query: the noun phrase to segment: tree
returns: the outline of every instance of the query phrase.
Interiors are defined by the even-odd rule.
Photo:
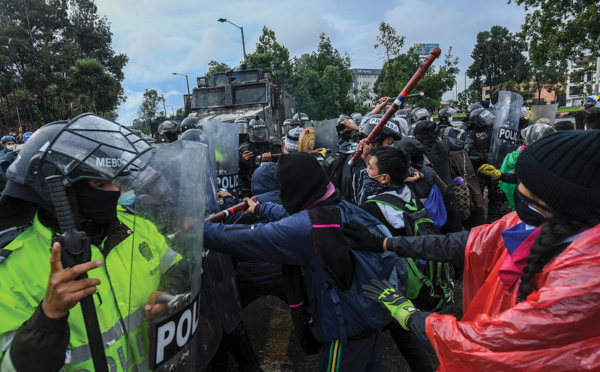
[[[456,104],[458,109],[465,112],[470,104],[480,101],[481,97],[481,91],[469,87],[458,94]]]
[[[175,112],[175,116],[178,118],[186,117],[185,108],[186,107],[179,107]]]
[[[162,98],[158,94],[156,90],[151,89],[146,91],[143,96],[143,100],[138,110],[138,115],[140,120],[146,121],[150,121],[154,119],[159,111],[159,105],[162,101]]]
[[[383,51],[379,53],[379,58],[383,60],[389,66],[391,65],[391,61],[399,55],[405,40],[405,36],[398,36],[395,29],[390,25],[384,22],[381,22],[379,29],[380,34],[376,38],[377,43],[373,45],[375,49],[382,47]],[[395,74],[390,71],[391,84],[395,87]]]
[[[537,93],[537,97],[540,97],[542,89],[545,89],[550,92],[556,92],[560,89],[562,89],[562,85],[566,82],[566,76],[568,68],[567,63],[554,61],[543,65],[532,65],[532,84]]]
[[[106,111],[110,112],[116,106],[118,99],[120,86],[112,76],[106,72],[104,66],[96,60],[91,58],[83,58],[76,61],[74,66],[69,69],[69,74],[67,80],[74,93],[78,93],[81,100],[86,99],[90,101],[84,106],[90,107],[95,113]]]
[[[259,68],[270,71],[272,75],[273,81],[280,84],[289,85],[292,72],[292,65],[290,59],[289,50],[284,46],[278,43],[276,39],[275,32],[263,26],[263,34],[259,37],[259,41],[256,45],[256,49],[254,53],[247,55],[247,61],[250,68]]]
[[[99,15],[93,0],[26,0],[5,0],[0,3],[0,86],[4,92],[4,96],[11,91],[10,82],[18,79],[36,102],[33,107],[34,115],[41,124],[54,120],[64,120],[76,113],[67,108],[73,106],[97,106],[98,111],[109,116],[114,116],[117,105],[125,99],[121,84],[124,77],[123,69],[129,59],[123,54],[116,54],[112,48],[112,36],[107,19]],[[93,58],[105,68],[104,78],[110,80],[111,89],[106,89],[102,95],[96,95],[93,104],[85,103],[81,96],[87,87],[79,86],[74,80],[68,81],[70,69],[76,66],[77,59]],[[47,91],[51,94],[51,98],[45,97]],[[108,83],[104,81],[98,84]]]
[[[350,68],[351,62],[347,53],[343,56],[333,47],[329,38],[321,34],[317,51],[310,54],[304,54],[298,58],[294,58],[292,79],[290,86],[290,91],[295,96],[297,110],[306,113],[312,120],[319,120],[337,117],[342,112],[351,113],[354,109],[354,102],[350,99],[349,94],[354,78]]]
[[[209,68],[208,71],[205,75],[208,79],[209,82],[212,76],[215,72],[217,72],[226,71],[231,69],[231,67],[224,63],[218,62],[214,60],[211,60],[208,64]]]
[[[482,77],[485,77],[487,84],[494,90],[495,87],[510,80],[514,80],[518,83],[528,81],[530,69],[526,57],[522,54],[525,50],[525,44],[517,39],[516,35],[509,32],[509,30],[501,26],[493,26],[490,31],[483,31],[478,33],[477,38],[477,42],[471,54],[473,61],[472,65],[467,69],[467,75],[473,79],[472,87],[478,88],[482,82]]]
[[[431,112],[439,109],[441,100],[444,93],[452,89],[456,83],[456,77],[459,71],[458,66],[458,58],[452,55],[452,48],[451,46],[445,55],[441,66],[437,67],[432,65],[413,89],[414,92],[424,92],[426,96],[422,97],[411,98],[410,103],[412,105],[426,108]],[[399,55],[389,63],[384,64],[382,71],[375,84],[375,92],[381,97],[385,96],[396,97],[402,90],[418,69],[421,62],[421,58],[412,47],[405,53]],[[391,75],[395,75],[395,79],[392,79]]]
[[[596,57],[600,55],[598,47],[600,43],[600,24],[597,19],[600,12],[600,5],[597,1],[577,0],[508,0],[509,3],[514,2],[524,7],[527,13],[520,35],[529,42],[529,51],[531,60],[537,65],[544,65],[547,61],[554,60],[562,61],[573,60],[579,57],[588,56]]]

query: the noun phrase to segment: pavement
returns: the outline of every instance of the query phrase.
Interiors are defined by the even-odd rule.
[[[249,305],[244,311],[243,320],[247,328],[262,368],[266,372],[305,372],[318,370],[318,355],[306,356],[296,340],[293,330],[290,314],[285,303],[275,297],[268,296],[260,299]],[[390,371],[407,372],[411,371],[395,345],[389,333],[385,332],[382,337],[383,371]],[[462,284],[461,280],[455,280],[455,302],[447,305],[440,313],[451,314],[458,317],[462,316]],[[439,362],[432,350],[428,352],[430,361],[436,368]],[[230,357],[228,371],[237,371],[234,360]]]

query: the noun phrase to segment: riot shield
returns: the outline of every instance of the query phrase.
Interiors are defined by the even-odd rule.
[[[314,148],[316,149],[323,148],[330,149],[332,153],[336,152],[338,149],[338,134],[336,128],[337,123],[338,119],[330,119],[332,120],[316,121],[313,122],[313,127],[315,132],[316,138]]]
[[[558,109],[558,103],[555,104],[545,105],[537,105],[531,106],[530,111],[531,112],[530,117],[530,124],[535,124],[541,119],[547,119],[551,122],[547,122],[544,120],[541,122],[553,126],[556,118],[556,114]]]
[[[218,203],[217,190],[218,186],[215,154],[214,151],[208,151],[207,155],[206,174],[205,214],[207,216],[216,213],[220,211],[220,207]],[[212,138],[208,136],[200,129],[188,129],[178,141],[184,148],[187,141],[192,141],[202,143],[208,146],[208,149],[214,149],[214,144]]]
[[[188,140],[185,146],[174,143],[155,148],[141,156],[138,168],[116,180],[118,185],[132,187],[136,196],[133,209],[121,211],[119,218],[127,230],[125,240],[119,244],[129,244],[128,253],[112,258],[108,255],[106,261],[106,267],[122,265],[130,277],[128,285],[115,292],[116,301],[123,316],[130,348],[119,355],[121,362],[138,365],[140,370],[167,371],[197,371],[204,361],[199,360],[201,354],[195,351],[201,347],[204,330],[200,327],[203,225],[206,176],[207,145]]]
[[[205,266],[209,269],[210,283],[216,296],[216,300],[213,304],[217,309],[225,332],[229,334],[235,329],[242,319],[242,308],[233,264],[232,257],[228,255],[214,251],[207,251],[206,260],[209,265]]]
[[[217,122],[204,122],[203,127],[205,134],[214,142],[214,149],[217,171],[217,179],[218,187],[226,189],[237,198],[239,183],[239,152],[239,126],[237,123]]]
[[[507,91],[500,91],[494,112],[495,116],[492,137],[488,159],[488,163],[499,169],[507,154],[515,150],[518,132],[521,106],[523,101],[522,96],[516,93]]]

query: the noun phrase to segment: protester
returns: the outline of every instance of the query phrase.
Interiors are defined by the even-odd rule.
[[[425,156],[430,160],[436,173],[446,185],[445,189],[442,191],[442,195],[447,215],[447,219],[446,223],[442,228],[443,232],[454,232],[462,230],[460,214],[456,201],[456,197],[454,193],[454,187],[450,170],[449,159],[449,148],[447,144],[437,139],[436,124],[432,121],[419,121],[415,126],[414,134],[416,139],[423,144],[424,152]]]
[[[482,193],[473,168],[467,153],[464,149],[467,141],[466,133],[462,130],[451,127],[447,127],[440,133],[443,141],[445,141],[450,149],[450,170],[458,207],[461,213],[462,221],[462,226],[467,230],[485,223],[484,201]]]
[[[585,130],[596,130],[600,129],[600,107],[592,107],[587,110],[588,115],[586,117],[584,122],[584,126]]]
[[[553,127],[555,131],[573,130],[575,129],[574,126],[573,122],[566,120],[562,120],[564,121],[559,121],[554,123]]]
[[[380,223],[366,212],[342,200],[340,195],[329,181],[325,172],[314,157],[307,153],[298,152],[281,156],[277,165],[276,178],[281,188],[280,196],[283,206],[266,203],[258,204],[248,198],[250,212],[275,222],[253,225],[242,228],[205,222],[204,231],[205,247],[234,255],[292,265],[302,265],[308,312],[313,319],[309,324],[313,336],[321,346],[319,370],[330,370],[332,366],[340,370],[362,370],[381,371],[380,332],[387,321],[381,318],[380,309],[360,300],[360,289],[355,277],[362,277],[369,272],[381,278],[390,276],[392,267],[384,266],[384,262],[395,263],[377,256],[351,254],[339,226],[353,220],[375,230]],[[366,262],[372,263],[373,267],[365,266]],[[297,309],[304,303],[293,305]]]
[[[525,148],[519,157],[515,170],[520,183],[515,192],[516,210],[495,223],[474,228],[470,233],[462,232],[440,236],[377,238],[355,223],[347,225],[344,230],[354,241],[353,248],[377,251],[393,251],[403,256],[444,260],[459,265],[464,264],[463,289],[463,318],[459,321],[453,316],[419,311],[388,283],[374,282],[374,286],[365,287],[365,295],[389,311],[402,327],[409,330],[425,344],[433,347],[440,361],[440,371],[539,370],[542,365],[544,370],[597,370],[600,366],[598,358],[600,330],[597,323],[600,306],[600,225],[600,179],[596,175],[600,170],[600,158],[596,155],[600,144],[600,132],[568,131],[547,135]]]

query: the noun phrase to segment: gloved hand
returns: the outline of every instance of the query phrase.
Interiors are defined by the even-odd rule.
[[[327,153],[327,149],[325,148],[319,148],[314,150],[314,151],[318,152],[323,158],[325,157]]]
[[[410,315],[420,310],[414,307],[411,301],[404,297],[397,294],[393,284],[386,280],[380,282],[372,278],[371,282],[374,286],[364,285],[363,288],[365,291],[363,295],[374,302],[385,311],[389,311],[393,318],[395,318],[404,329],[408,331],[407,320]]]
[[[500,179],[502,173],[492,165],[488,164],[484,164],[479,167],[478,172],[486,176],[495,181],[496,180]]]
[[[346,236],[350,237],[353,240],[351,244],[351,249],[380,253],[385,251],[384,244],[385,238],[377,236],[369,232],[367,228],[360,224],[351,222],[349,222],[343,225],[342,230]]]

